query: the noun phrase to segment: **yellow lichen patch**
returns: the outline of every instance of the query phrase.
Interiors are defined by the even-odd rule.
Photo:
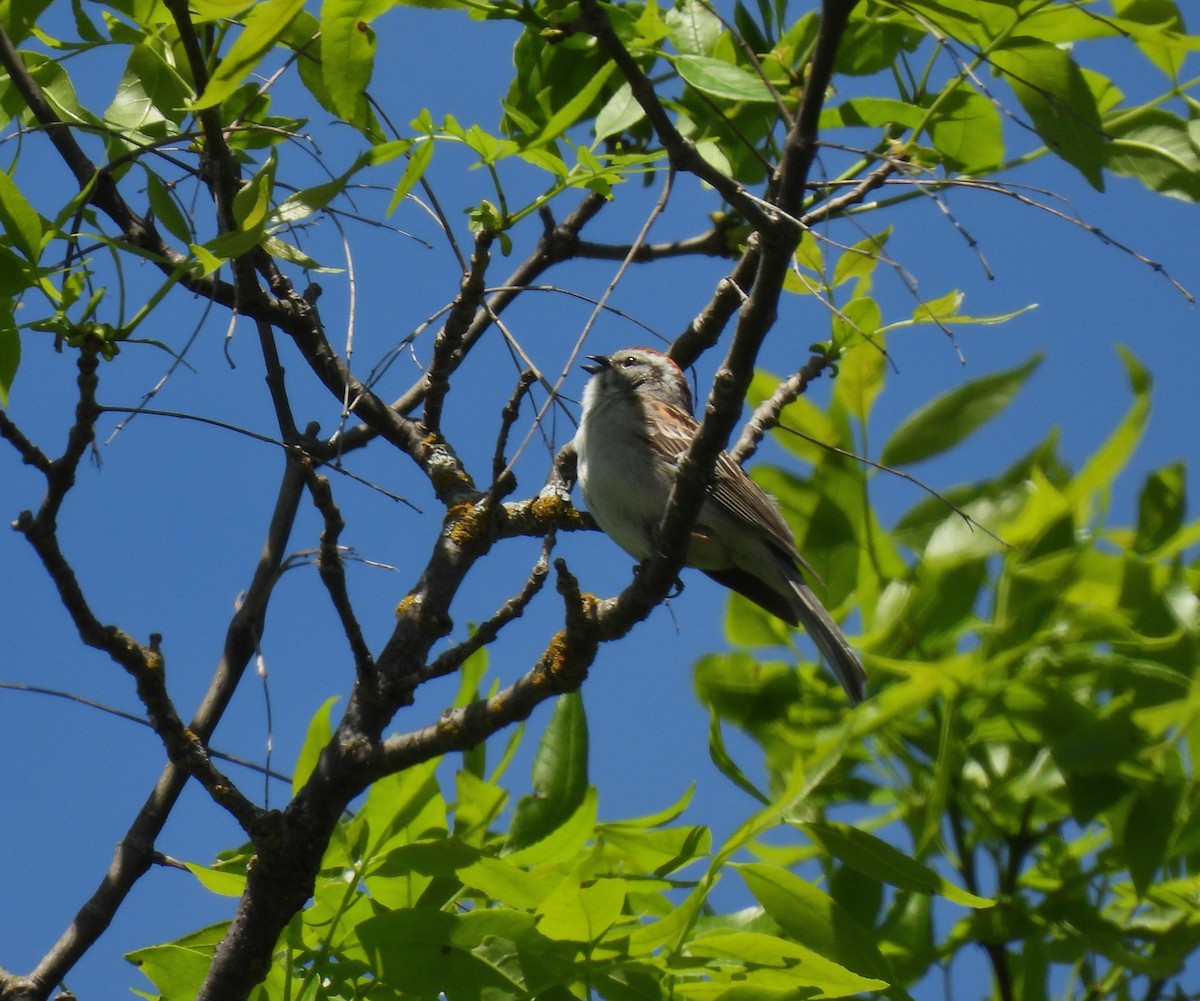
[[[581,525],[582,521],[580,512],[575,508],[565,496],[557,494],[547,493],[536,497],[531,501],[529,511],[540,522],[550,522],[561,523],[565,521]]]
[[[565,630],[560,630],[552,637],[547,646],[543,661],[547,667],[547,671],[538,675],[536,679],[537,683],[542,684],[547,683],[550,677],[562,670],[568,655],[567,644],[567,636]]]
[[[416,594],[411,593],[407,595],[397,604],[395,613],[398,618],[412,614],[417,611],[422,600],[420,596]]]
[[[486,530],[484,517],[485,509],[473,503],[465,502],[453,506],[448,510],[444,530],[445,536],[458,545],[463,546],[479,540]]]

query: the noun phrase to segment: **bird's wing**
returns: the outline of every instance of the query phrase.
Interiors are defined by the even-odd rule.
[[[793,534],[773,501],[736,462],[727,451],[722,451],[718,457],[709,491],[711,499],[722,508],[743,522],[763,530],[782,553],[815,578],[820,579],[796,549]],[[659,420],[648,414],[651,445],[669,462],[676,465],[691,444],[699,425],[692,415],[661,401],[651,401],[648,405],[659,409]]]

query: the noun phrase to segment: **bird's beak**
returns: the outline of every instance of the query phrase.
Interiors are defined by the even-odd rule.
[[[606,356],[592,355],[587,358],[593,364],[585,364],[580,367],[593,376],[611,366],[609,360]]]

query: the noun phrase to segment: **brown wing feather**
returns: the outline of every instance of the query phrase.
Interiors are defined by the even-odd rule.
[[[717,460],[709,493],[713,501],[745,523],[762,529],[785,557],[791,560],[816,579],[821,579],[797,550],[792,532],[770,497],[758,487],[727,451],[722,451]],[[650,405],[660,409],[666,419],[658,421],[647,420],[652,446],[672,463],[677,463],[690,445],[700,425],[691,414],[661,401],[653,401]],[[745,588],[726,584],[745,594]]]

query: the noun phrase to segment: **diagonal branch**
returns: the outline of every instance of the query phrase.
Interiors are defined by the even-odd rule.
[[[425,377],[426,387],[423,422],[430,431],[440,432],[442,405],[450,387],[449,376],[457,356],[461,352],[464,338],[484,296],[486,270],[490,262],[490,247],[494,237],[489,231],[478,232],[469,270],[463,277],[458,295],[442,328],[435,337],[432,360]]]
[[[771,226],[759,229],[750,239],[745,257],[754,256],[753,285],[740,309],[731,347],[714,378],[701,426],[688,452],[681,461],[660,530],[658,555],[648,562],[606,615],[606,626],[619,632],[628,619],[645,617],[647,606],[663,599],[675,581],[717,457],[726,444],[741,411],[759,349],[775,322],[783,285],[801,229],[796,219],[802,206],[807,180],[817,149],[819,114],[833,73],[835,56],[856,0],[825,0],[802,105],[772,181],[772,200],[778,209]]]

